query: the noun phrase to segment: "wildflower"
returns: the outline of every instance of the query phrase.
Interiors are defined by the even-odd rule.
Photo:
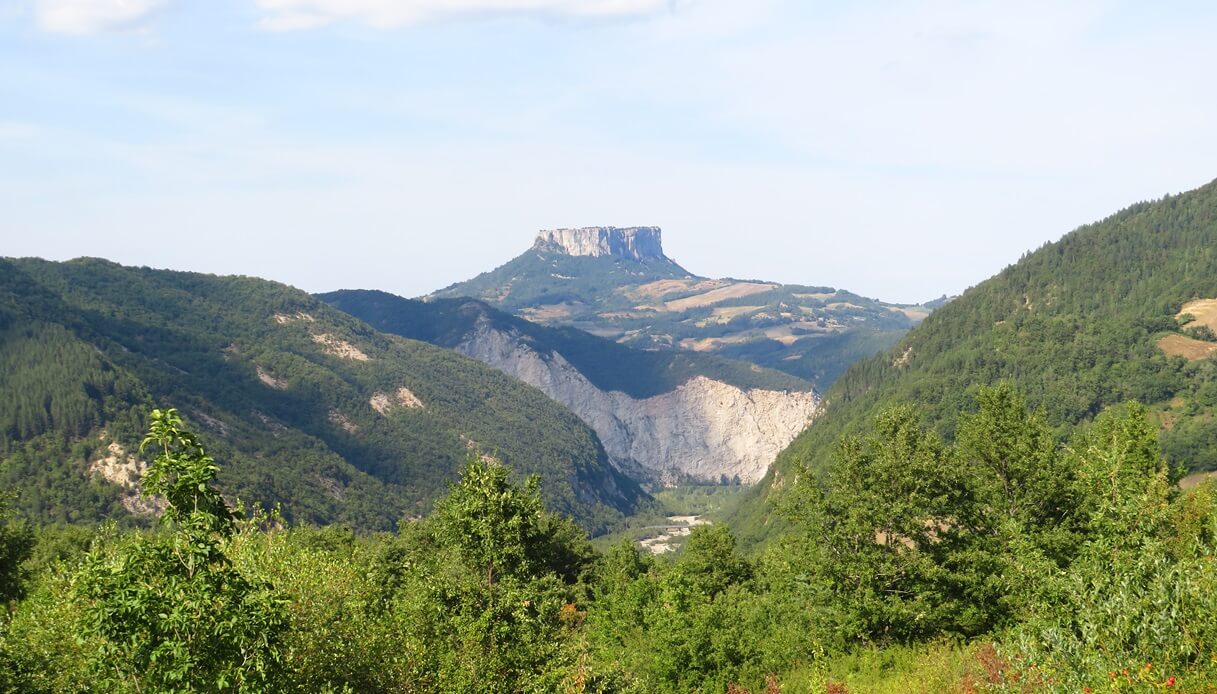
[[[1173,687],[1176,682],[1176,676],[1169,676],[1164,684],[1168,687]]]

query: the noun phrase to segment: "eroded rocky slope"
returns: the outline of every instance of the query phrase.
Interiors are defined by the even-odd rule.
[[[413,301],[381,292],[346,291],[325,295],[321,298],[387,332],[444,345],[495,367],[535,387],[572,411],[595,431],[614,465],[637,479],[662,484],[689,480],[752,483],[762,477],[778,452],[798,434],[818,411],[818,399],[808,382],[742,362],[706,355],[637,350],[575,330],[539,326],[470,300]]]
[[[636,476],[667,484],[683,480],[757,482],[780,451],[806,426],[819,407],[814,392],[780,391],[740,387],[697,375],[669,392],[639,399],[620,391],[604,391],[594,385],[559,353],[539,353],[517,333],[499,331],[484,322],[456,347],[459,352],[493,366],[537,388],[578,415],[598,434],[612,462],[620,469]]]

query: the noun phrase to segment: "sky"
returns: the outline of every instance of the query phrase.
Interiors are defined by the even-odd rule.
[[[95,255],[126,264],[266,277],[314,291],[359,287],[417,296],[496,267],[528,249],[538,229],[598,225],[662,226],[666,253],[695,274],[833,286],[889,301],[915,302],[961,292],[1046,242],[1139,201],[1195,188],[1217,177],[1217,3],[1083,0],[827,2],[796,0],[0,0],[0,255],[62,259]]]

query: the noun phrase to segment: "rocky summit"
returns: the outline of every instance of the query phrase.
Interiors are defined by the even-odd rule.
[[[540,231],[534,244],[538,250],[561,253],[572,256],[604,257],[609,256],[644,262],[650,260],[668,261],[662,250],[661,233],[660,227],[603,227],[566,228]]]

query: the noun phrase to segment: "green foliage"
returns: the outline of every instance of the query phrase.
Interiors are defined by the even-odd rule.
[[[219,471],[214,459],[205,452],[196,435],[183,429],[183,423],[176,409],[165,410],[154,409],[150,415],[149,431],[139,446],[141,454],[151,445],[158,449],[156,458],[142,478],[144,497],[163,497],[168,504],[161,516],[161,522],[171,527],[178,526],[190,532],[206,537],[213,533],[226,536],[231,532],[233,516],[219,492],[212,484]]]
[[[73,584],[79,600],[85,604],[84,637],[100,643],[91,661],[96,682],[108,689],[127,691],[264,691],[275,679],[279,665],[278,640],[284,624],[281,603],[269,585],[241,574],[225,554],[223,544],[233,533],[233,515],[211,484],[219,470],[192,433],[182,429],[182,421],[175,410],[154,410],[145,444],[153,444],[161,450],[145,476],[145,494],[162,494],[168,503],[162,518],[170,532],[105,544],[89,554]]]
[[[1195,339],[1211,342],[1217,342],[1217,333],[1210,327],[1205,325],[1198,326],[1187,328],[1183,331],[1186,335]]]
[[[873,425],[873,433],[863,439],[851,438],[841,441],[826,479],[821,482],[809,471],[802,471],[803,482],[789,501],[787,514],[813,537],[809,569],[840,608],[841,628],[849,640],[907,641],[943,633],[980,634],[992,622],[983,605],[970,600],[966,574],[974,528],[969,491],[963,473],[937,435],[922,429],[917,412],[905,406],[879,414]]]
[[[594,663],[604,668],[621,668],[636,675],[645,692],[723,692],[733,682],[762,682],[766,675],[788,665],[807,652],[805,621],[800,618],[800,606],[785,593],[770,592],[754,578],[754,567],[737,553],[733,537],[723,526],[701,526],[695,529],[675,563],[669,566],[645,559],[630,542],[614,546],[600,562],[595,599],[589,608],[588,627]]]
[[[808,597],[821,624],[850,642],[907,643],[946,636],[1000,634],[1005,657],[985,671],[993,686],[1070,689],[1162,685],[1168,677],[1194,684],[1212,676],[1217,602],[1211,598],[1217,575],[1212,560],[1217,540],[1217,508],[1211,486],[1183,496],[1173,486],[1147,409],[1134,403],[1108,410],[1057,448],[1044,421],[1008,383],[979,391],[979,411],[961,418],[957,445],[948,450],[908,407],[880,413],[866,439],[844,438],[823,482],[806,468],[787,499],[787,513],[803,534],[782,544],[802,547],[794,576],[809,582]],[[1158,671],[1141,668],[1150,661]]]
[[[1059,523],[1070,506],[1067,481],[1071,469],[1057,454],[1057,447],[1051,430],[1041,412],[1031,410],[1022,394],[1007,380],[993,387],[981,388],[977,395],[978,412],[961,415],[956,444],[957,458],[975,474],[980,496],[991,502],[998,517],[1029,525],[1042,527]]]
[[[488,587],[493,587],[496,577],[528,575],[534,569],[534,557],[530,556],[541,541],[540,520],[543,512],[537,478],[529,478],[524,489],[517,489],[508,481],[506,469],[500,465],[472,458],[465,466],[460,483],[453,486],[451,493],[436,506],[435,520],[440,539],[458,550],[461,557],[470,568],[484,573]]]
[[[567,526],[553,523],[542,507],[536,479],[530,479],[522,489],[511,484],[504,466],[471,458],[463,470],[461,480],[438,505],[432,521],[436,543],[451,551],[451,559],[442,558],[429,568],[455,580],[434,583],[420,594],[454,607],[447,616],[422,622],[429,631],[418,634],[423,640],[436,639],[449,645],[433,663],[438,687],[445,692],[507,692],[553,688],[564,664],[570,666],[572,655],[561,637],[576,613],[572,588],[562,578],[577,577],[580,571],[562,560],[579,561],[580,550],[555,548],[570,539]],[[420,603],[408,597],[399,606],[418,619]]]
[[[78,563],[88,552],[93,542],[94,533],[92,529],[77,525],[42,526],[35,530],[33,547],[29,557],[25,563],[25,567],[31,576],[42,576],[50,574],[61,564],[69,565]]]
[[[737,552],[735,540],[726,527],[719,525],[695,526],[674,569],[674,576],[697,594],[713,598],[726,590],[730,586],[745,583],[751,576],[752,568]]]
[[[872,694],[962,694],[992,691],[993,685],[1003,679],[1003,668],[1007,665],[991,643],[981,641],[965,644],[945,640],[919,644],[861,648],[835,658],[818,669],[810,667],[796,670],[783,677],[784,691],[834,692],[829,687],[829,682],[839,691]],[[1025,691],[1042,691],[1030,686]]]
[[[31,555],[34,543],[33,529],[27,524],[13,519],[7,500],[0,494],[0,610],[5,610],[10,602],[22,597],[26,576],[26,571],[23,565]]]
[[[1217,502],[1211,485],[1184,496],[1171,487],[1153,427],[1147,424],[1146,411],[1138,405],[1106,412],[1070,442],[1066,455],[1077,468],[1078,513],[1086,527],[1086,540],[1066,573],[1051,571],[1029,572],[1025,577],[1039,587],[1027,608],[1026,619],[1011,633],[1009,649],[1020,663],[1034,663],[1062,687],[1140,691],[1164,685],[1169,677],[1184,691],[1212,681],[1214,645],[1217,641],[1217,570],[1212,559],[1217,551]]]
[[[276,596],[284,603],[286,623],[279,642],[283,668],[278,690],[296,692],[358,692],[421,691],[414,683],[417,678],[422,644],[403,639],[405,625],[397,623],[398,615],[386,607],[386,598],[393,590],[379,582],[380,574],[370,570],[391,538],[387,534],[362,538],[334,526],[319,528],[308,526],[286,528],[272,517],[269,522],[242,522],[227,550],[235,565],[243,574],[258,576],[274,585]]]
[[[101,648],[100,643],[84,630],[85,606],[79,599],[73,587],[71,570],[65,566],[54,566],[38,577],[27,595],[17,606],[5,624],[0,622],[0,691],[30,693],[89,692],[97,689],[90,667],[90,656]]]
[[[1149,410],[1134,403],[1109,409],[1058,446],[1042,414],[1008,383],[978,390],[975,409],[963,413],[953,445],[923,425],[920,412],[907,406],[888,409],[861,435],[842,439],[828,471],[801,470],[787,497],[792,532],[746,560],[725,525],[698,526],[674,559],[646,556],[628,539],[597,556],[575,524],[544,510],[536,478],[517,485],[505,466],[474,456],[429,517],[401,523],[395,533],[364,534],[342,526],[291,525],[275,513],[244,518],[229,509],[212,485],[219,468],[174,410],[157,411],[146,449],[158,452],[145,485],[170,503],[158,530],[104,528],[82,558],[79,530],[40,530],[26,594],[0,622],[0,691],[41,692],[132,691],[433,692],[572,692],[694,694],[759,692],[1206,691],[1217,678],[1217,487],[1210,483],[1185,494],[1173,487]]]

